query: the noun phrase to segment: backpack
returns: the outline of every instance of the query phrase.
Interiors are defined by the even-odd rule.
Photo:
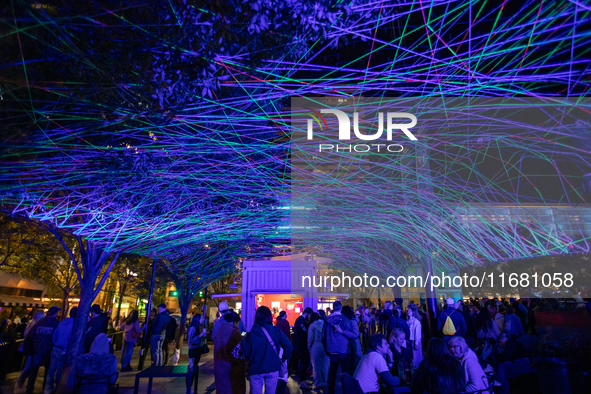
[[[444,325],[442,328],[442,332],[444,335],[451,336],[455,335],[457,331],[455,327],[451,318],[449,317],[456,311],[452,311],[451,314],[447,315],[447,317]]]

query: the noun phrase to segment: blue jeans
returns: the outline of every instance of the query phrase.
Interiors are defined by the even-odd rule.
[[[165,335],[152,335],[150,344],[152,349],[152,357],[153,365],[158,366],[163,366],[163,353],[162,349],[165,337]]]
[[[44,391],[47,393],[51,393],[55,389],[55,385],[59,384],[61,377],[65,360],[66,350],[58,347],[54,347],[51,354],[51,361],[47,377]]]
[[[50,360],[49,358],[42,355],[35,354],[32,358],[32,360],[28,380],[26,391],[26,394],[33,394],[35,387],[35,383],[40,366]],[[45,374],[49,373],[48,372],[48,368],[45,368]]]
[[[128,366],[130,363],[133,355],[134,347],[135,346],[133,342],[124,341],[124,353],[121,364],[122,364],[122,367]]]
[[[274,372],[252,375],[250,375],[251,394],[263,394],[263,386],[265,386],[265,394],[275,394],[279,375],[278,371]]]
[[[29,375],[30,371],[31,364],[33,356],[27,356],[27,360],[23,370],[20,375],[18,379],[18,387],[23,387],[25,381]]]

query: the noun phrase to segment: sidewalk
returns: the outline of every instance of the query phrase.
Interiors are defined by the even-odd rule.
[[[198,390],[198,394],[225,394],[223,393],[217,393],[216,390],[207,390],[207,387],[214,383],[214,368],[213,351],[209,351],[211,352],[201,357]],[[153,380],[152,393],[155,394],[174,393],[185,394],[185,378],[157,378]],[[132,394],[135,382],[135,376],[138,371],[120,372],[118,380],[120,394]],[[14,385],[21,372],[8,374],[5,383],[1,388],[1,393],[13,393]],[[315,394],[319,391],[300,390],[298,381],[289,377],[288,390],[289,394]],[[44,368],[42,367],[39,371],[38,377],[35,386],[35,394],[43,394],[43,385]],[[178,365],[188,365],[188,359],[187,357],[188,347],[184,346],[181,358]],[[139,360],[139,348],[136,348],[131,363],[132,367],[136,370]],[[147,393],[148,379],[142,379],[140,383],[139,393]],[[145,368],[149,367],[151,363],[151,358],[149,354],[145,363]],[[341,394],[341,387],[337,381],[336,393]],[[116,351],[115,354],[120,362],[121,351]],[[247,381],[247,394],[249,391],[249,384]],[[209,343],[210,349],[213,349],[213,344]],[[307,381],[312,384],[311,378]]]

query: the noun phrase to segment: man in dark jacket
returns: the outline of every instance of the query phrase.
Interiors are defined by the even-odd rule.
[[[440,332],[445,343],[448,344],[449,340],[455,336],[460,336],[464,337],[467,329],[465,320],[461,312],[458,311],[454,306],[454,301],[451,297],[446,300],[446,308],[438,314],[437,321],[437,325],[439,332]],[[449,317],[454,327],[455,331],[452,335],[446,334],[443,332],[447,319]]]
[[[313,312],[312,308],[306,307],[303,312],[296,320],[294,326],[294,347],[299,356],[298,371],[300,383],[300,388],[312,390],[312,387],[306,382],[307,374],[307,369],[310,363],[310,354],[307,346],[307,342],[309,322],[309,317]]]
[[[46,365],[45,374],[47,374],[48,370],[50,358],[53,347],[52,337],[55,329],[58,325],[57,315],[60,309],[56,306],[52,306],[49,310],[46,317],[39,321],[33,328],[29,334],[33,342],[34,353],[31,364],[26,391],[27,394],[33,394],[35,387],[35,383],[40,365]]]
[[[163,353],[162,349],[166,336],[166,332],[170,321],[170,317],[165,304],[160,304],[158,307],[158,314],[152,324],[152,335],[150,341],[152,352],[152,361],[154,366],[163,366]]]
[[[349,345],[349,339],[354,339],[358,338],[360,334],[358,329],[356,329],[351,325],[356,324],[354,320],[347,319],[341,314],[342,304],[338,301],[333,302],[333,312],[327,318],[326,322],[323,326],[323,346],[330,360],[327,385],[329,394],[335,394],[335,387],[336,377],[340,363],[346,358]]]
[[[91,345],[96,337],[101,333],[107,333],[108,321],[106,317],[102,312],[101,307],[97,304],[92,305],[90,313],[91,317],[87,324],[86,333],[84,339],[84,343],[85,353],[88,353]]]

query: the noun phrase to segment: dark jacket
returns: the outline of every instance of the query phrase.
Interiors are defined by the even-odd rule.
[[[92,343],[97,336],[101,333],[107,333],[108,321],[107,317],[103,314],[99,314],[98,316],[92,318],[87,324],[86,332],[84,340],[84,347],[87,353]]]
[[[155,318],[152,324],[152,335],[166,335],[167,329],[170,321],[170,317],[168,313],[166,311],[159,313]]]
[[[474,323],[474,319],[467,308],[462,310],[462,314],[464,318],[466,325],[466,336],[469,337],[477,337],[477,335]]]
[[[254,375],[279,371],[281,362],[277,353],[270,343],[262,329],[259,325],[255,324],[242,342],[242,352],[246,359],[249,360],[249,375]],[[283,351],[282,360],[286,360],[290,358],[293,348],[291,342],[279,328],[270,324],[264,325],[278,352],[282,347]]]
[[[339,312],[334,312],[327,317],[326,324],[323,325],[323,345],[327,354],[337,354],[346,355],[348,352],[349,344],[349,340],[359,338],[360,334],[358,328],[352,326],[357,324],[355,321],[348,319]],[[340,326],[342,333],[335,332],[334,326]]]
[[[280,328],[289,340],[291,338],[290,327],[289,323],[286,319],[282,318],[283,319],[277,319],[277,321],[276,326]]]
[[[393,310],[387,309],[380,314],[379,320],[380,326],[381,326],[387,323],[387,333],[383,333],[389,337],[388,334],[396,328],[402,329],[405,333],[407,338],[410,338],[410,330],[407,323],[403,318],[394,316]]]
[[[59,322],[56,317],[48,318],[46,317],[39,321],[32,330],[29,335],[33,342],[34,354],[46,357],[49,357],[53,348],[52,336],[55,329],[58,326]]]
[[[307,352],[307,344],[308,330],[309,324],[306,318],[301,315],[295,320],[294,326],[294,346],[297,352]]]
[[[441,332],[445,324],[446,320],[449,315],[455,328],[456,332],[453,336],[465,336],[467,328],[465,320],[461,312],[451,306],[446,308],[446,309],[439,313],[437,320],[437,324],[439,332]]]

